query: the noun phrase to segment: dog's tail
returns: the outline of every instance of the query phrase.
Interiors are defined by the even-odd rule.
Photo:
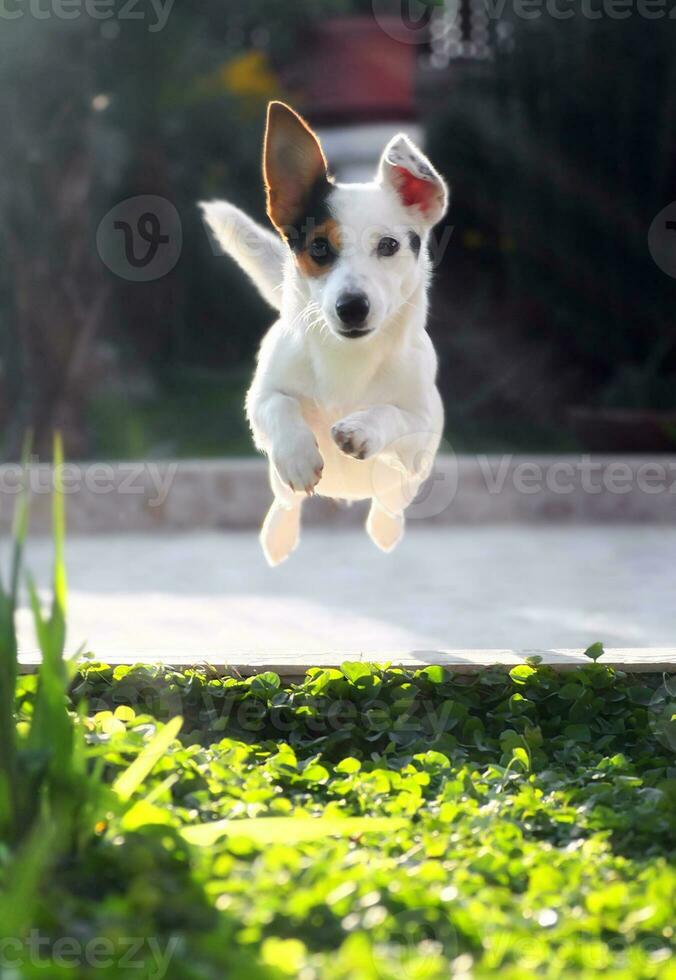
[[[258,224],[236,207],[225,201],[213,201],[200,203],[204,219],[221,248],[234,259],[251,279],[265,299],[276,309],[280,310],[282,299],[281,292],[284,266],[288,251],[278,235]]]

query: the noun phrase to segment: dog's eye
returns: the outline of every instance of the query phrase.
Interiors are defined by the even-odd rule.
[[[399,242],[393,238],[389,237],[383,237],[379,242],[377,248],[377,254],[381,257],[389,257],[394,255],[399,249]]]
[[[322,237],[318,237],[313,240],[309,246],[308,252],[312,259],[319,265],[325,265],[332,261],[334,257],[334,252],[328,239]]]

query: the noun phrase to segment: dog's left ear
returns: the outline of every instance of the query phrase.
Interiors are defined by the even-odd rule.
[[[269,217],[283,236],[300,216],[318,183],[328,182],[326,160],[317,137],[302,117],[283,102],[270,102],[268,110],[263,159],[264,178],[267,194],[267,209]]]
[[[405,134],[399,134],[389,142],[382,154],[379,171],[380,180],[394,189],[402,204],[425,225],[431,227],[441,220],[447,210],[449,194],[446,183],[427,158]]]

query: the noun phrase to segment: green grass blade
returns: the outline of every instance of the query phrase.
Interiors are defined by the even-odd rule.
[[[35,582],[31,574],[27,572],[26,577],[26,581],[29,599],[38,645],[42,653],[44,647],[48,646],[48,634],[46,628],[46,622],[43,614],[38,592]]]
[[[179,715],[171,720],[161,729],[157,733],[136,759],[113,783],[113,788],[122,801],[127,801],[141,785],[159,760],[165,753],[178,734],[183,724],[183,719]]]
[[[73,741],[73,723],[68,713],[67,703],[68,679],[60,641],[60,631],[55,633],[52,620],[44,616],[35,584],[31,576],[27,576],[27,584],[37,638],[42,658],[38,674],[38,683],[33,714],[28,740],[31,750],[45,754],[50,760],[49,768],[60,783],[65,783],[71,770]]]
[[[144,799],[144,802],[150,805],[154,805],[156,801],[161,797],[163,793],[171,789],[179,780],[179,775],[176,773],[172,773],[150,791]]]
[[[40,887],[45,875],[53,863],[58,852],[59,836],[58,821],[41,820],[34,828],[32,832],[12,860],[3,878],[3,889],[0,895],[0,938],[15,939],[21,937],[32,924],[40,894]]]
[[[0,837],[11,839],[17,829],[17,751],[14,709],[16,692],[18,649],[15,618],[18,590],[29,517],[29,499],[26,483],[26,471],[32,439],[26,437],[22,453],[23,479],[15,509],[13,527],[13,543],[8,594],[0,587]]]
[[[0,591],[0,840],[7,840],[13,837],[16,824],[16,776],[17,770],[14,707],[16,687],[16,671],[17,649],[14,620],[14,610],[9,595]]]
[[[75,725],[68,711],[67,699],[69,682],[69,667],[64,658],[66,622],[66,599],[67,591],[64,552],[65,530],[65,512],[62,475],[63,455],[61,439],[57,434],[54,440],[54,488],[52,504],[54,555],[52,608],[48,618],[43,614],[35,583],[28,576],[28,591],[41,658],[34,709],[28,739],[30,749],[46,759],[45,772],[49,794],[53,802],[66,810],[78,805],[73,796],[73,788],[77,780],[75,756]],[[26,819],[35,818],[34,802],[29,798],[26,804],[27,810]]]
[[[29,521],[30,499],[27,487],[27,471],[32,443],[32,436],[30,432],[25,438],[22,451],[23,480],[15,509],[13,527],[13,550],[10,581],[10,593],[13,606],[16,607],[23,556]]]
[[[65,561],[65,531],[66,527],[65,508],[65,497],[63,487],[63,449],[61,437],[57,432],[54,438],[54,489],[52,503],[52,518],[54,549],[52,626],[54,643],[61,647],[59,655],[62,657],[65,644],[65,624],[67,597],[67,581]]]

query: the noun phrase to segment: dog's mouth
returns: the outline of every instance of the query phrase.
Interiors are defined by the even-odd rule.
[[[342,329],[337,331],[341,337],[353,339],[366,336],[373,332],[373,328],[352,328],[348,329]]]

